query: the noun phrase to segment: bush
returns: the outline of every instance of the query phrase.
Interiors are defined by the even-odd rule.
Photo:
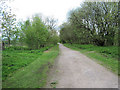
[[[21,46],[9,46],[11,47],[6,47],[5,50],[11,50],[9,51],[16,50],[32,50],[30,48]]]

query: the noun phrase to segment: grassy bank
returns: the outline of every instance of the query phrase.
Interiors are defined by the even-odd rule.
[[[109,69],[116,74],[120,75],[120,73],[118,73],[118,67],[119,69],[118,64],[118,47],[114,46],[105,47],[90,45],[85,45],[71,44],[64,44],[66,47],[79,51],[89,57],[93,59],[99,63],[100,64]]]
[[[47,74],[47,73],[54,62],[54,60],[57,56],[59,52],[59,50],[58,46],[59,45],[55,46],[46,51],[45,50],[47,49],[41,50],[18,50],[20,51],[16,50],[11,51],[7,52],[9,51],[3,51],[3,73],[7,73],[5,74],[3,74],[3,88],[39,88],[44,86],[46,82]],[[8,64],[5,63],[8,62]]]

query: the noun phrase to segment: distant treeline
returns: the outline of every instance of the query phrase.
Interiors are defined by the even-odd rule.
[[[44,18],[44,20],[41,18],[43,17],[38,14],[34,15],[31,19],[27,19],[26,21],[18,22],[16,22],[16,16],[9,11],[9,12],[3,9],[2,10],[0,13],[2,14],[1,18],[2,16],[2,23],[1,21],[2,25],[1,24],[2,28],[2,35],[3,51],[7,45],[7,47],[12,46],[27,46],[32,49],[39,49],[43,47],[48,46],[52,44],[57,44],[58,40],[59,42],[59,37],[57,33],[57,30],[55,28],[57,20],[51,17],[48,17]]]
[[[60,28],[61,28],[60,33],[60,38],[62,43],[68,43],[85,44],[92,44],[100,46],[105,46],[118,45],[118,2],[84,2],[79,8],[72,10],[68,13],[69,15],[66,23],[63,23]]]
[[[59,37],[57,33],[56,27],[57,21],[58,20],[52,17],[45,17],[41,14],[37,14],[33,15],[30,19],[29,17],[26,21],[18,21],[15,14],[13,13],[13,9],[9,6],[8,6],[7,2],[9,1],[0,1],[0,9],[1,25],[2,39],[3,48],[4,50],[7,45],[7,47],[12,46],[27,46],[32,49],[39,49],[43,47],[48,46],[52,44],[57,44],[58,40],[59,42]]]

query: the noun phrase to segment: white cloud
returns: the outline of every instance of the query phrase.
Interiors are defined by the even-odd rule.
[[[33,15],[37,13],[41,13],[45,16],[52,16],[57,19],[58,19],[59,23],[58,23],[59,25],[63,23],[63,21],[67,20],[66,19],[66,15],[68,12],[68,11],[72,9],[80,6],[80,3],[84,0],[15,0],[11,3],[10,4],[11,6],[15,8],[16,8],[15,15],[16,13],[17,18],[22,19],[26,19],[28,17]]]

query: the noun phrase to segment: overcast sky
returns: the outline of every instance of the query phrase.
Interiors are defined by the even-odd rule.
[[[22,19],[25,20],[26,18],[31,16],[37,13],[41,13],[44,16],[50,16],[55,18],[58,19],[58,25],[62,24],[66,19],[66,16],[69,10],[76,8],[80,6],[81,2],[85,1],[83,0],[14,0],[11,4],[10,2],[10,6],[13,6],[11,7],[16,8],[15,13],[18,19]]]

